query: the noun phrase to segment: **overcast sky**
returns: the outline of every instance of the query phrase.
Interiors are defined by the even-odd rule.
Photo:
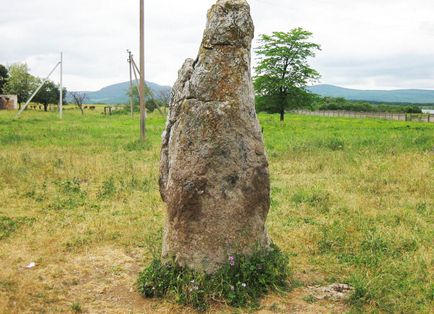
[[[322,46],[322,50],[311,63],[322,75],[321,83],[332,84],[351,88],[374,89],[415,88],[434,89],[434,0],[249,0],[251,7],[257,35],[274,31],[287,31],[296,27],[302,27],[314,33],[313,40]],[[132,49],[138,61],[138,34],[139,0],[0,0],[0,64],[10,65],[15,62],[26,62],[34,75],[45,77],[57,61],[60,51],[64,52],[64,81],[69,90],[96,90],[107,85],[128,80],[127,48]],[[172,85],[185,58],[196,57],[206,20],[206,11],[216,0],[145,0],[146,12],[146,79],[162,85]]]

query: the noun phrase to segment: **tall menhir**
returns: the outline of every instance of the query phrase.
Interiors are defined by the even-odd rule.
[[[213,274],[233,254],[248,255],[259,248],[266,248],[271,244],[265,226],[270,203],[270,194],[268,164],[254,104],[254,95],[251,74],[251,43],[255,32],[248,3],[244,0],[218,0],[209,11],[207,24],[197,59],[187,59],[181,69],[174,87],[166,129],[163,135],[160,171],[160,190],[162,198],[167,204],[168,212],[163,241],[163,260],[174,258],[178,265]]]

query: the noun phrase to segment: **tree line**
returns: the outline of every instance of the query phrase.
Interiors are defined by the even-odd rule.
[[[356,101],[348,100],[344,98],[328,97],[322,97],[318,96],[314,98],[312,103],[307,109],[314,110],[318,110],[322,111],[329,110],[340,110],[360,112],[377,112],[400,113],[422,113],[422,108],[416,105],[405,105],[397,103],[374,103],[376,104],[360,101]]]
[[[41,83],[43,79],[32,75],[26,63],[16,63],[7,67],[0,64],[0,94],[10,94],[17,95],[19,105],[26,101]],[[53,81],[47,80],[37,94],[35,96],[33,100],[35,102],[43,105],[45,111],[48,111],[49,104],[54,104],[58,103],[60,96],[60,89],[58,84],[55,84]],[[63,87],[63,93],[64,103],[67,92],[67,89]]]

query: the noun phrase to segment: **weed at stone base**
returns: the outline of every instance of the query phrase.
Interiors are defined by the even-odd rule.
[[[168,296],[181,304],[190,305],[199,310],[206,310],[210,304],[218,300],[223,301],[234,307],[258,307],[260,297],[272,290],[280,292],[285,291],[290,287],[288,281],[290,274],[288,267],[288,257],[279,250],[276,245],[272,245],[271,249],[259,250],[249,256],[233,255],[215,274],[207,274],[180,267],[174,261],[163,263],[158,259],[154,259],[149,267],[144,270],[140,275],[137,283],[138,289],[144,297],[161,297]]]

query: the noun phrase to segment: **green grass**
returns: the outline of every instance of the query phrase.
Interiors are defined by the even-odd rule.
[[[53,113],[25,112],[20,120],[13,119],[13,113],[0,111],[0,312],[42,311],[49,309],[54,312],[80,311],[91,312],[103,308],[122,310],[126,305],[119,300],[118,284],[133,286],[139,271],[160,251],[165,209],[158,192],[159,149],[165,118],[156,113],[148,115],[148,141],[145,145],[137,141],[139,130],[138,120],[122,115],[107,117],[95,112],[87,112],[84,117],[72,110],[65,113],[65,119],[61,122]],[[434,124],[376,120],[335,118],[289,115],[283,125],[276,116],[260,114],[269,159],[272,185],[272,204],[267,223],[268,230],[275,243],[290,257],[290,266],[294,277],[302,286],[346,282],[356,287],[348,303],[349,310],[368,312],[403,313],[430,313],[434,304],[433,268],[434,210]],[[23,273],[22,266],[36,260],[36,271]],[[164,312],[172,306],[161,302],[153,305]],[[103,298],[100,290],[109,291],[111,298]],[[140,313],[147,304],[143,302],[136,310]],[[130,259],[137,268],[125,266]]]

